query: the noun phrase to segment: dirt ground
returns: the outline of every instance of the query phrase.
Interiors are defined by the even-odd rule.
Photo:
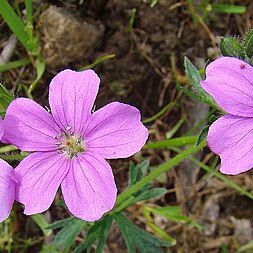
[[[178,88],[177,84],[186,85],[183,66],[184,55],[188,57],[198,68],[203,68],[207,59],[213,59],[220,54],[216,46],[221,36],[228,35],[240,36],[252,26],[253,5],[251,1],[222,1],[229,3],[239,4],[247,7],[246,13],[239,15],[216,13],[210,13],[204,20],[208,30],[198,22],[194,22],[186,1],[161,0],[153,7],[145,0],[102,0],[98,1],[74,0],[34,1],[36,31],[40,37],[43,55],[47,63],[46,71],[34,94],[35,100],[46,107],[47,104],[48,84],[53,76],[59,71],[66,68],[79,69],[92,63],[99,56],[112,54],[116,56],[94,67],[101,79],[101,87],[96,103],[97,108],[116,100],[133,105],[140,109],[143,119],[147,119],[159,111],[167,104],[174,101],[175,103],[163,116],[147,125],[150,130],[150,141],[166,139],[166,133],[182,119],[184,121],[174,137],[184,135],[208,115],[208,107],[192,101]],[[196,165],[189,161],[157,180],[155,184],[169,189],[169,193],[156,203],[162,206],[180,205],[184,213],[205,226],[207,230],[201,231],[188,224],[172,222],[164,219],[157,219],[156,223],[177,240],[177,244],[165,252],[192,253],[202,253],[235,252],[242,245],[253,239],[253,201],[241,195],[211,175],[207,175]],[[28,85],[36,77],[32,65],[21,68],[3,73],[1,77],[4,84],[18,96],[25,95],[22,90],[18,91],[18,83]],[[15,231],[17,238],[37,238],[42,235],[29,218],[24,217],[21,207],[16,205]],[[111,161],[119,191],[123,191],[127,182],[126,177],[129,160],[139,162],[140,154],[128,159]],[[142,156],[150,160],[152,166],[158,165],[176,154],[165,149],[161,150],[143,151]],[[127,252],[119,231],[115,226],[110,235],[106,252]],[[68,216],[68,212],[57,205],[57,199],[46,214],[51,222]],[[253,172],[248,172],[231,179],[252,193]],[[128,216],[138,225],[145,227],[145,220],[140,212],[140,207],[138,203],[127,210]],[[11,33],[0,18],[0,49],[4,48]],[[10,60],[20,59],[25,56],[25,51],[18,42]],[[198,154],[195,158],[202,159],[207,163],[216,158],[207,148],[202,154]],[[39,252],[39,244],[24,252]],[[60,192],[56,198],[61,198]]]

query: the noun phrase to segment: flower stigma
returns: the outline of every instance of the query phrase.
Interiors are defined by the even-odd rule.
[[[58,147],[58,153],[61,154],[65,154],[68,158],[73,159],[71,158],[76,157],[81,153],[85,151],[85,148],[84,141],[83,137],[71,131],[71,127],[67,127],[66,129],[56,136],[55,137],[56,141],[57,140],[56,144]]]

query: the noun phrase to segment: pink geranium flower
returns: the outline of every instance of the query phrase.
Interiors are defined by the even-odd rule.
[[[236,58],[228,57],[221,57],[207,66],[206,73],[206,80],[201,82],[203,89],[211,95],[222,109],[228,113],[221,117],[211,125],[208,133],[207,142],[212,151],[221,157],[221,165],[220,170],[222,173],[235,175],[236,174],[247,171],[253,167],[253,91],[253,67],[247,63]]]
[[[17,98],[9,105],[4,122],[6,131],[2,140],[13,144],[25,151],[35,151],[23,160],[15,169],[20,183],[16,199],[25,205],[24,213],[29,215],[43,212],[49,208],[60,185],[66,205],[72,214],[82,219],[89,221],[97,220],[114,206],[117,192],[112,171],[110,166],[105,159],[125,158],[131,156],[142,148],[148,138],[148,132],[140,120],[140,113],[136,108],[122,103],[114,102],[107,105],[95,112],[91,113],[94,102],[98,91],[100,80],[93,70],[79,72],[64,70],[54,77],[49,87],[49,99],[52,115],[34,101],[26,98]]]
[[[0,173],[1,171],[0,180],[0,222],[1,222],[8,218],[9,215],[14,201],[15,193],[16,182],[15,173],[13,169],[8,163],[1,159],[0,160]],[[0,120],[0,140],[2,137],[4,132],[4,128],[3,123],[1,117]]]

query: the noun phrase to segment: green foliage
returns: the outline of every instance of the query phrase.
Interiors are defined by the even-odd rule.
[[[190,145],[196,143],[197,137],[195,136],[186,136],[182,137],[179,137],[165,140],[161,141],[151,142],[146,145],[145,148],[150,149],[168,148],[173,147],[173,146],[176,147]]]
[[[246,7],[244,6],[238,5],[220,4],[209,4],[206,6],[206,10],[209,12],[215,12],[231,14],[241,14],[245,13],[246,9]]]
[[[253,61],[252,56],[253,58],[253,28],[247,32],[243,37],[239,38],[237,38],[229,36],[222,38],[220,44],[219,43],[220,50],[223,56],[227,56],[236,57],[248,62],[252,65]]]
[[[116,55],[114,54],[107,54],[109,55],[104,55],[97,58],[96,58],[94,62],[79,69],[80,71],[96,67],[99,64],[110,59],[115,58]]]
[[[33,220],[39,227],[42,231],[45,236],[50,236],[52,234],[52,230],[50,229],[48,229],[49,224],[48,223],[45,218],[43,214],[36,214],[31,216]]]
[[[155,188],[153,189],[147,190],[143,192],[136,197],[135,196],[134,202],[136,202],[146,200],[153,198],[159,198],[166,194],[169,191],[165,188]]]
[[[209,127],[210,126],[204,126],[200,133],[199,134],[196,141],[196,145],[198,145],[203,141],[206,139],[208,133]]]
[[[64,225],[60,231],[57,234],[54,240],[54,243],[55,247],[64,252],[68,252],[68,251],[73,243],[75,238],[81,231],[86,223],[82,220],[78,219],[71,219],[64,223]]]
[[[133,162],[131,160],[129,167],[129,187],[133,186],[135,184],[143,178],[143,177],[147,172],[149,165],[149,160],[144,160],[144,161],[140,163],[135,166]]]
[[[247,57],[251,58],[253,55],[253,29],[252,29],[247,33],[246,34],[244,38],[244,44],[245,52],[247,56]]]
[[[195,164],[208,173],[214,176],[232,189],[233,189],[239,193],[240,194],[248,197],[248,198],[253,200],[253,194],[248,191],[236,183],[230,178],[226,176],[215,170],[216,166],[217,166],[217,162],[214,163],[214,166],[211,167],[196,159],[192,157],[188,158]],[[180,154],[182,151],[183,150],[174,147],[170,149],[177,152]]]
[[[128,31],[131,32],[134,26],[135,22],[137,9],[135,8],[133,8],[130,12],[130,18],[128,27]]]
[[[239,58],[244,59],[245,57],[244,49],[240,42],[237,38],[228,36],[229,37],[224,37],[222,38],[219,46],[220,48],[220,50],[223,56],[230,56]]]
[[[44,60],[42,56],[40,55],[39,54],[35,62],[36,66],[36,71],[37,75],[35,80],[33,82],[29,87],[28,91],[27,92],[28,97],[32,98],[32,93],[38,84],[41,79],[43,74],[45,70],[46,65]]]
[[[217,104],[214,101],[212,97],[203,90],[200,84],[201,78],[201,77],[198,71],[195,67],[187,57],[185,57],[184,62],[185,72],[189,81],[189,82],[192,86],[192,87],[194,94],[193,93],[190,95],[194,95],[192,96],[197,97],[197,100],[202,101],[200,102],[206,103],[210,105],[215,108],[218,108]]]
[[[149,4],[151,8],[152,7],[153,8],[157,3],[158,5],[159,0],[149,0]]]
[[[91,227],[87,233],[87,235],[83,243],[82,243],[77,247],[75,248],[74,253],[80,253],[84,251],[85,249],[87,253],[89,253],[90,252],[93,244],[97,241],[98,241],[95,253],[102,253],[103,251],[104,246],[107,240],[110,229],[112,224],[113,218],[110,216],[105,216],[103,219],[97,222]]]
[[[253,240],[250,241],[239,248],[236,253],[251,253],[253,249]]]
[[[170,244],[153,236],[145,231],[139,228],[134,224],[132,223],[125,217],[121,214],[115,214],[114,217],[121,230],[127,245],[129,253],[136,253],[135,249],[137,248],[138,249],[140,253],[162,253],[162,252],[159,247],[166,247],[170,246]]]
[[[150,207],[146,207],[146,211],[147,210],[155,215],[159,215],[165,217],[169,220],[177,222],[185,222],[199,229],[203,229],[204,227],[200,224],[194,221],[189,217],[184,215],[182,215],[182,212],[180,206],[167,206],[165,207],[158,207],[154,208]]]
[[[124,201],[119,205],[117,205],[113,211],[113,213],[118,213],[122,211],[128,207],[129,206],[139,201],[147,200],[153,198],[158,198],[166,194],[167,190],[164,188],[160,188],[150,189],[151,185],[152,184],[146,184],[138,191],[130,196],[129,198]],[[129,169],[129,182],[128,187],[130,188],[132,187],[142,179],[146,174],[149,166],[149,162],[148,160],[144,160],[144,161],[140,163],[135,166],[134,163],[130,162]]]
[[[0,82],[0,114],[3,118],[5,114],[7,108],[10,103],[14,98]]]
[[[25,66],[29,64],[30,64],[30,60],[27,58],[23,58],[25,59],[22,59],[10,62],[0,65],[0,72],[3,72],[8,70],[17,68]]]
[[[28,21],[28,27],[23,23],[22,18],[18,16],[7,0],[1,0],[0,9],[0,14],[9,27],[17,37],[19,40],[27,50],[29,52],[34,55],[37,55],[40,49],[39,46],[37,37],[34,36],[32,30],[31,25]],[[31,10],[29,8],[28,12],[30,16]],[[30,7],[31,3],[29,0],[30,4],[26,5]]]
[[[53,223],[48,226],[47,225],[47,229],[51,229],[53,230],[61,228],[63,228],[63,227],[68,225],[71,221],[75,220],[75,217],[71,217],[57,221]]]

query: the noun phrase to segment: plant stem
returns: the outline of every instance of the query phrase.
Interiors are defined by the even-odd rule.
[[[217,178],[225,184],[227,185],[238,192],[242,195],[246,196],[251,199],[253,199],[253,194],[249,192],[245,189],[231,180],[228,176],[223,175],[219,172],[213,169],[206,165],[202,162],[192,157],[190,158],[188,158],[192,161],[198,166],[203,169],[208,173],[215,176]],[[180,149],[176,148],[171,148],[171,150],[175,151],[180,153],[181,151]]]
[[[166,172],[186,159],[191,155],[202,149],[206,146],[206,142],[204,140],[202,143],[197,146],[193,146],[183,151],[176,156],[170,160],[162,164],[144,178],[127,190],[119,195],[117,199],[116,204],[118,206],[124,201],[130,197],[135,193],[141,189],[146,185],[156,178],[160,176],[162,173]]]
[[[12,155],[4,155],[0,154],[0,158],[6,160],[11,161],[18,160],[19,161],[24,159],[27,155],[14,155],[16,154]]]

